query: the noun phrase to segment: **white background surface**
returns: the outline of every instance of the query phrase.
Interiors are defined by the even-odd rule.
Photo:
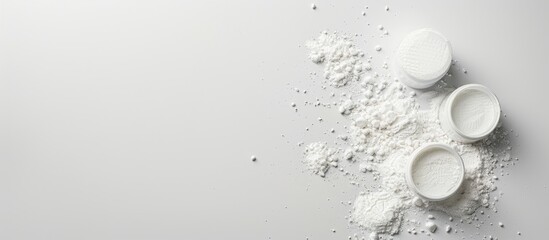
[[[440,30],[452,42],[455,59],[470,72],[466,75],[454,70],[455,86],[474,81],[486,85],[498,95],[506,117],[504,125],[521,135],[514,139],[514,154],[521,159],[499,183],[498,190],[505,194],[498,205],[500,211],[485,221],[506,224],[504,229],[486,224],[479,231],[472,225],[459,225],[460,234],[435,233],[434,239],[481,239],[485,234],[505,239],[545,239],[548,225],[549,177],[547,82],[549,23],[548,1],[367,1],[314,1],[319,8],[313,12],[310,1],[266,1],[246,0],[224,1],[133,1],[127,0],[63,1],[0,0],[0,239],[306,239],[345,239],[359,230],[349,227],[344,217],[351,207],[339,203],[353,200],[359,190],[334,173],[322,179],[303,170],[299,143],[330,139],[325,133],[343,119],[332,109],[304,107],[294,114],[288,103],[328,99],[329,90],[322,90],[312,72],[320,73],[322,69],[307,60],[303,43],[325,29],[360,35],[358,45],[380,65],[406,33],[423,26]],[[378,24],[383,24],[390,33],[388,38],[379,38]],[[293,92],[294,87],[309,90],[306,95]],[[401,239],[424,239],[403,233]],[[378,44],[384,47],[380,54],[372,50]],[[258,155],[258,163],[250,162],[251,154]],[[444,215],[437,215],[441,226],[446,221]],[[312,125],[320,115],[325,123]]]

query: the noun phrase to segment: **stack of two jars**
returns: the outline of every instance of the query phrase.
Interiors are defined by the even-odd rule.
[[[500,117],[500,104],[495,95],[483,85],[475,84],[468,84],[458,88],[446,96],[439,107],[438,117],[442,129],[452,140],[462,143],[472,143],[487,137],[497,127]],[[415,150],[410,157],[406,174],[406,181],[412,191],[424,200],[431,201],[442,201],[456,194],[464,181],[465,169],[462,158],[451,146],[441,143],[429,143]],[[421,89],[429,88],[446,75],[452,64],[452,49],[448,40],[440,33],[432,29],[421,29],[408,34],[397,49],[395,59],[395,74],[400,81],[411,88]]]

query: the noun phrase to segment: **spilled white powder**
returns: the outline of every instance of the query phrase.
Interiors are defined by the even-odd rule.
[[[324,73],[324,77],[330,81],[331,85],[337,87],[341,87],[352,81],[358,81],[362,72],[364,71],[365,67],[361,59],[364,55],[364,53],[355,47],[354,43],[346,36],[341,36],[334,33],[331,34],[324,30],[317,39],[306,43],[306,45],[310,50],[309,58],[315,63],[325,63]]]
[[[458,161],[453,154],[443,149],[432,149],[418,155],[416,161],[412,167],[412,179],[418,190],[427,196],[437,198],[448,195],[455,191],[459,184],[462,176],[462,171]]]
[[[338,158],[337,158],[335,150],[327,146],[327,143],[318,142],[316,143],[312,143],[307,146],[305,150],[305,159],[304,161],[308,168],[310,170],[314,173],[320,175],[318,176],[324,177],[326,173],[330,167],[337,167]]]
[[[349,94],[345,94],[336,109],[352,123],[346,129],[346,135],[340,137],[347,146],[340,150],[329,148],[325,142],[312,143],[306,147],[304,163],[310,170],[324,177],[329,168],[337,166],[337,160],[344,151],[345,156],[352,156],[353,161],[348,161],[351,167],[356,161],[357,174],[350,174],[346,166],[339,166],[340,172],[349,178],[350,183],[358,187],[360,192],[354,203],[348,221],[372,232],[373,236],[399,233],[406,214],[409,210],[439,210],[465,221],[472,221],[475,217],[475,211],[481,206],[495,210],[496,201],[490,201],[490,193],[495,190],[495,170],[510,164],[510,143],[508,132],[501,128],[496,129],[488,138],[473,144],[456,143],[446,136],[438,122],[438,107],[443,98],[453,90],[440,87],[417,96],[415,92],[409,89],[391,76],[387,65],[379,72],[361,61],[361,51],[355,48],[350,38],[324,32],[317,39],[308,43],[311,52],[309,57],[315,63],[320,64],[324,63],[324,75],[334,87],[349,85]],[[438,142],[449,144],[462,156],[465,167],[465,179],[457,194],[446,200],[439,202],[428,202],[417,197],[408,187],[405,180],[405,174],[408,158],[413,151],[425,143]],[[429,104],[419,104],[418,99]],[[362,80],[359,84],[354,80]],[[342,65],[346,70],[342,71]],[[367,178],[360,175],[372,177]]]
[[[489,96],[483,92],[473,89],[457,95],[453,103],[451,110],[452,121],[455,123],[457,128],[467,135],[478,135],[483,133],[489,131],[496,119],[495,118],[496,115],[493,102]]]
[[[361,227],[366,227],[370,230],[376,233],[386,233],[393,234],[398,233],[402,218],[403,213],[399,210],[402,208],[402,202],[390,195],[392,194],[385,192],[376,192],[374,193],[361,195],[356,199],[353,212],[351,216],[351,221],[358,223]]]

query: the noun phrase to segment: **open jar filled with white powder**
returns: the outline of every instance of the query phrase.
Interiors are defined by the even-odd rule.
[[[460,187],[464,179],[465,170],[463,162],[461,158],[455,150],[448,145],[440,143],[429,143],[417,149],[411,156],[406,174],[406,179],[410,189],[425,200],[434,201],[439,201],[444,200],[455,194]]]
[[[486,137],[496,128],[500,117],[500,107],[498,99],[490,90],[483,86],[478,84],[469,84],[461,87],[452,92],[441,104],[439,111],[439,120],[442,128],[450,138],[458,142],[469,143],[477,141]]]

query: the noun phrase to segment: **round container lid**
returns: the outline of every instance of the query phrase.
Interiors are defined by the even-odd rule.
[[[450,68],[452,57],[452,51],[449,41],[440,33],[432,29],[425,28],[417,30],[407,35],[401,43],[397,51],[396,58],[397,66],[402,73],[404,80],[403,82],[411,87],[418,88],[426,88],[431,86],[443,77]]]
[[[440,201],[448,198],[456,193],[464,181],[465,170],[463,161],[457,152],[448,145],[441,143],[429,143],[415,150],[411,156],[406,174],[406,180],[411,190],[424,199],[431,201]]]

